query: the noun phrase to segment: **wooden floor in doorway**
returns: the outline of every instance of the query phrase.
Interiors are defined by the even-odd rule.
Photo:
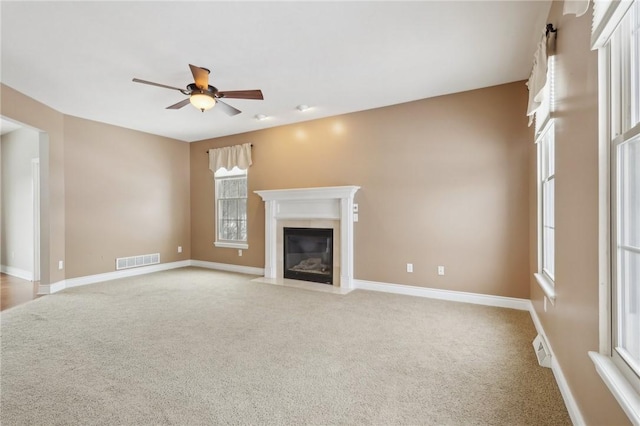
[[[0,310],[5,310],[32,300],[37,297],[38,286],[39,282],[34,282],[15,277],[0,272]]]

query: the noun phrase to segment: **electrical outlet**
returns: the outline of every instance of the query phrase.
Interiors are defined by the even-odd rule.
[[[239,249],[238,252],[238,256],[240,256],[240,258],[243,254],[243,253],[242,249]]]
[[[61,270],[63,269],[64,265],[63,259],[62,261],[61,259],[58,263],[58,269]]]
[[[408,273],[412,273],[413,271],[413,264],[411,263],[407,263],[406,269]]]
[[[177,251],[178,253],[182,253],[182,246],[178,246]]]
[[[438,275],[443,276],[445,275],[445,267],[443,266],[438,266]]]

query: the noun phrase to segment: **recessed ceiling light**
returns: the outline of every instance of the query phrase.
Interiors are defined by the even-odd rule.
[[[310,107],[308,105],[304,104],[301,104],[296,107],[301,112],[308,110]]]
[[[255,117],[255,119],[261,121],[267,118],[267,115],[263,114],[256,114]]]

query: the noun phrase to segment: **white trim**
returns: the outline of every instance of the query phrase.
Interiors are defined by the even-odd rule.
[[[213,246],[220,248],[226,248],[243,249],[247,249],[249,248],[248,243],[244,242],[229,242],[215,241]]]
[[[23,269],[5,265],[0,265],[0,272],[4,273],[8,275],[30,281],[33,281],[33,274],[31,271],[23,270]]]
[[[610,125],[609,119],[610,115],[610,108],[608,97],[611,90],[610,85],[610,49],[608,45],[603,48],[598,49],[598,125],[599,132],[598,153],[598,165],[599,169],[598,184],[598,275],[599,308],[598,312],[599,334],[599,350],[601,354],[610,355],[611,341],[610,331],[612,326],[611,321],[611,266],[610,262],[611,228],[611,183],[610,179],[611,167],[611,156],[609,143]]]
[[[128,269],[74,278],[63,280],[50,285],[42,284],[39,285],[38,294],[43,295],[53,294],[64,289],[81,286],[128,277],[142,275],[155,272],[192,266],[218,270],[242,273],[252,275],[264,275],[264,269],[252,267],[195,260],[184,260],[179,261]]]
[[[597,12],[594,9],[594,20],[592,24],[591,45],[592,50],[604,47],[607,43],[620,23],[626,12],[633,3],[633,1],[624,0],[620,1],[616,1],[600,2],[605,9]]]
[[[290,189],[253,191],[264,199],[264,201],[280,200],[311,200],[330,199],[353,198],[355,194],[360,188],[359,186],[337,186],[335,187],[298,188]]]
[[[32,184],[32,193],[33,215],[33,281],[40,281],[40,202],[40,163],[39,158],[31,158]]]
[[[353,284],[353,289],[359,289],[401,294],[422,297],[466,303],[468,303],[530,311],[530,300],[515,298],[474,293],[455,291],[437,289],[396,284],[385,283],[354,279]]]
[[[186,261],[181,261],[165,263],[134,268],[121,270],[105,273],[86,276],[68,279],[65,280],[65,288],[70,288],[90,284],[146,274],[156,272],[178,268],[190,266],[190,260],[184,260]]]
[[[543,274],[538,273],[534,273],[534,276],[538,284],[541,288],[545,294],[551,301],[555,306],[555,301],[556,297],[555,288],[551,280]]]
[[[64,280],[48,285],[44,284],[39,284],[37,295],[47,295],[52,294],[65,289],[66,285]]]
[[[595,366],[598,373],[622,408],[634,425],[640,425],[640,396],[629,382],[625,378],[624,376],[609,357],[590,350],[589,354]]]
[[[566,379],[556,357],[550,342],[546,335],[536,311],[531,302],[529,311],[535,327],[538,333],[543,337],[547,344],[547,348],[551,354],[551,368],[560,391],[573,424],[576,426],[581,426],[586,424],[578,405],[573,395]]]
[[[251,275],[255,275],[264,276],[264,268],[260,268],[240,265],[228,264],[213,262],[198,260],[190,260],[190,266],[198,267],[217,270],[240,273],[245,274]]]

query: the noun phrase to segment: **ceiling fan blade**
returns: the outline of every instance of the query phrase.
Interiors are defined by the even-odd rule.
[[[184,93],[185,90],[179,88],[166,85],[152,82],[135,78],[131,81],[138,83],[146,84],[164,88],[166,88],[180,91]]]
[[[227,114],[227,115],[232,116],[239,114],[241,111],[230,105],[224,102],[219,99],[216,99],[216,103],[218,104],[218,108],[223,109],[221,110]]]
[[[208,83],[210,71],[205,68],[199,67],[189,64],[195,83],[198,88],[202,90],[207,90],[209,83]]]
[[[261,90],[242,90],[240,91],[231,91],[217,92],[217,96],[225,98],[247,99],[264,100]]]
[[[190,103],[190,98],[185,99],[177,103],[170,106],[166,107],[166,109],[179,109],[185,106]]]

